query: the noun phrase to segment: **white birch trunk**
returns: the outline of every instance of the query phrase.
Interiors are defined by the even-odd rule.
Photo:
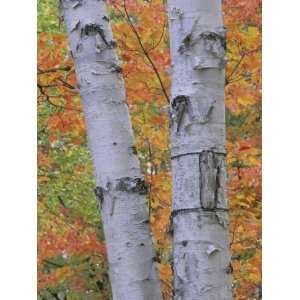
[[[172,99],[170,107],[171,119],[171,141],[173,184],[173,206],[172,210],[173,242],[174,300],[232,300],[230,252],[229,247],[228,212],[226,190],[225,113],[224,102],[225,64],[225,31],[222,18],[221,0],[168,0],[169,21],[172,64]]]
[[[156,272],[155,253],[153,247],[146,202],[146,187],[141,173],[138,159],[135,151],[133,135],[126,101],[124,85],[120,69],[107,13],[106,3],[102,0],[61,0],[61,9],[67,28],[70,49],[75,62],[78,84],[83,103],[88,133],[89,146],[94,165],[97,186],[95,191],[101,206],[101,211],[107,248],[110,273],[110,278],[114,300],[161,300],[160,284]]]

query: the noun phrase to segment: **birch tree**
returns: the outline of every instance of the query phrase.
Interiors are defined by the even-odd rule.
[[[70,50],[75,63],[77,80],[83,104],[88,134],[89,146],[93,161],[97,185],[95,192],[100,204],[108,255],[111,283],[114,300],[161,300],[159,281],[156,272],[155,253],[153,248],[146,202],[146,196],[147,190],[141,173],[134,142],[133,135],[126,100],[124,85],[115,47],[105,1],[101,0],[61,0],[61,11],[66,24]]]
[[[170,110],[171,126],[171,144],[173,183],[173,199],[172,216],[173,236],[174,300],[228,300],[232,299],[231,282],[231,269],[229,248],[228,209],[226,189],[225,113],[224,102],[225,64],[225,30],[223,26],[221,0],[168,0],[168,6],[172,68],[172,85]]]

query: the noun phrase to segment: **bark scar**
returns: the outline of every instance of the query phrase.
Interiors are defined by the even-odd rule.
[[[176,132],[179,133],[180,129],[183,119],[184,114],[188,112],[189,117],[192,118],[191,106],[190,99],[188,96],[183,95],[179,95],[172,100],[171,107],[171,127],[174,123],[175,124],[177,125]]]
[[[96,186],[96,189],[95,187],[94,192],[99,203],[100,209],[101,209],[103,204],[104,198],[104,189],[102,187],[98,186]]]
[[[85,24],[85,26],[81,28],[81,37],[84,36],[95,35],[96,43],[96,49],[97,53],[101,53],[105,48],[111,49],[115,47],[116,45],[115,41],[107,41],[103,27],[99,24],[93,23],[87,23],[89,24]],[[104,46],[102,44],[103,42]]]
[[[134,154],[132,155],[137,155],[138,153],[137,154],[137,150],[136,146],[131,146],[129,147],[130,153]]]
[[[199,70],[207,68],[214,68],[212,67],[225,68],[227,61],[227,59],[225,55],[227,46],[226,45],[226,31],[223,27],[223,29],[217,29],[214,31],[208,31],[202,32],[194,42],[194,44],[198,43],[202,45],[201,47],[201,51],[200,55],[195,55],[194,70]]]
[[[193,25],[190,31],[185,37],[182,41],[180,46],[178,50],[178,52],[182,54],[190,49],[195,43],[193,41],[193,34],[196,29],[199,19],[198,17],[193,24]]]
[[[205,42],[205,48],[208,52],[209,51],[219,58],[223,57],[226,50],[226,44],[225,31],[216,32],[208,31],[200,34],[199,38],[204,40]]]
[[[225,272],[226,274],[230,274],[233,273],[233,267],[231,263],[230,262],[226,268],[225,267]]]
[[[131,193],[137,193],[141,195],[146,195],[148,191],[148,187],[143,178],[135,178],[125,177],[120,179],[119,178],[116,188],[116,190],[121,191],[123,191]]]
[[[200,155],[199,159],[200,167],[200,201],[202,209],[211,210],[226,210],[227,208],[226,185],[226,178],[224,162],[225,158],[223,154],[214,153],[213,151],[203,151]]]

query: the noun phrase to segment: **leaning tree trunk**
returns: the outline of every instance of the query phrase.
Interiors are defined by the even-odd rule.
[[[107,13],[106,3],[102,0],[61,0],[61,9],[67,28],[70,49],[75,62],[78,85],[82,99],[87,127],[90,151],[93,159],[97,185],[95,192],[100,203],[106,241],[112,289],[114,300],[157,300],[161,299],[159,280],[156,274],[155,252],[153,248],[145,196],[147,191],[141,172],[134,144],[133,134],[126,102],[124,84],[118,63],[117,56]]]
[[[225,139],[225,118],[224,99],[225,67],[226,63],[225,54],[225,31],[222,18],[221,0],[168,0],[169,20],[172,63],[172,99],[170,107],[171,129],[171,142],[173,181],[173,201],[172,216],[174,249],[173,256],[174,282],[174,300],[232,300],[231,279],[231,269],[229,248],[228,209],[226,194]]]

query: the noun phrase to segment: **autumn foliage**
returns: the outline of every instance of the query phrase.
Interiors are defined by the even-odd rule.
[[[97,203],[93,193],[94,183],[92,166],[89,155],[83,113],[77,88],[74,66],[68,50],[66,34],[58,13],[58,3],[53,0],[39,0],[38,9],[38,125],[38,289],[39,299],[110,299],[110,294],[105,245]],[[261,289],[261,0],[223,0],[225,26],[227,30],[227,53],[228,61],[225,90],[228,162],[228,191],[231,213],[231,245],[233,273],[234,298],[238,300],[260,299]],[[148,197],[152,229],[159,260],[159,270],[165,299],[171,299],[172,289],[172,276],[169,263],[172,249],[168,233],[171,208],[171,177],[169,144],[168,97],[170,89],[170,57],[168,41],[168,22],[164,1],[127,0],[125,8],[121,0],[109,1],[114,35],[116,39],[126,87],[127,100],[135,135],[137,149],[144,175],[150,187]]]

